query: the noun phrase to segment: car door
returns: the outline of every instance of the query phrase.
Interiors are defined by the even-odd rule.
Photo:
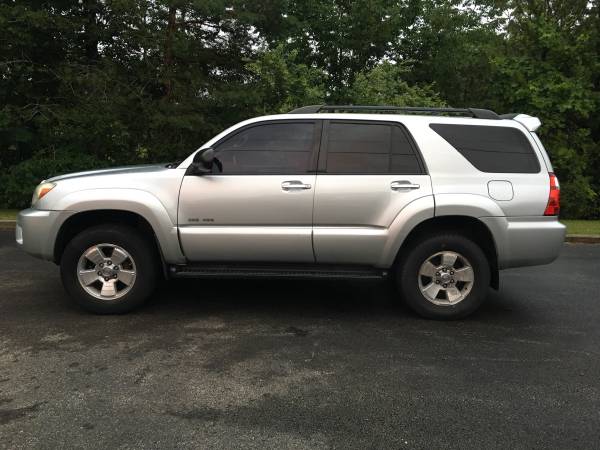
[[[398,122],[346,120],[325,120],[319,159],[313,222],[313,244],[317,263],[336,263],[375,264],[380,260],[388,235],[388,229],[401,210],[407,205],[418,198],[432,194],[431,182],[414,141],[406,129]]]
[[[212,174],[200,176],[185,176],[181,186],[178,219],[181,245],[186,256],[190,261],[259,261],[314,262],[311,235],[316,163],[321,130],[321,120],[281,120],[255,123],[234,131],[213,145],[217,162]]]

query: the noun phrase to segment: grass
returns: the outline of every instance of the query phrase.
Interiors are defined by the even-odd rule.
[[[567,226],[567,234],[584,235],[600,235],[600,220],[561,220],[561,222]]]
[[[0,209],[0,220],[15,220],[18,212],[18,210],[8,209]]]
[[[561,220],[567,227],[567,234],[592,235],[600,235],[600,220]],[[18,210],[6,209],[0,209],[0,220],[15,220]]]

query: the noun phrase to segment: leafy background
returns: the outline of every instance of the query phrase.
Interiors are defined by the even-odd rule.
[[[26,207],[34,185],[49,176],[70,171],[136,163],[165,162],[183,158],[217,132],[241,120],[261,114],[284,112],[301,105],[327,103],[353,103],[491,108],[499,112],[524,112],[542,118],[541,135],[561,180],[564,217],[600,219],[600,107],[600,0],[352,0],[78,0],[1,0],[0,9],[0,207]]]

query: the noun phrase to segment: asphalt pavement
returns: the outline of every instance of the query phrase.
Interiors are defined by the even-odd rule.
[[[12,231],[0,231],[0,448],[259,448],[385,448],[600,448],[600,245],[568,244],[553,265],[502,272],[500,292],[492,291],[486,304],[474,316],[459,322],[437,322],[420,319],[395,301],[388,285],[380,282],[179,280],[163,284],[151,301],[139,311],[124,316],[92,316],[72,305],[61,287],[57,266],[26,256],[13,245]]]

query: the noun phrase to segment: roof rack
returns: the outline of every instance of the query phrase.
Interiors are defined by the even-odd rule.
[[[474,118],[485,119],[499,120],[500,116],[493,111],[485,109],[469,108],[440,108],[418,107],[404,107],[381,105],[382,106],[352,105],[309,105],[292,110],[288,114],[306,114],[326,112],[345,111],[353,111],[392,112],[414,114],[418,113],[438,115],[450,114],[451,115],[467,115]]]

